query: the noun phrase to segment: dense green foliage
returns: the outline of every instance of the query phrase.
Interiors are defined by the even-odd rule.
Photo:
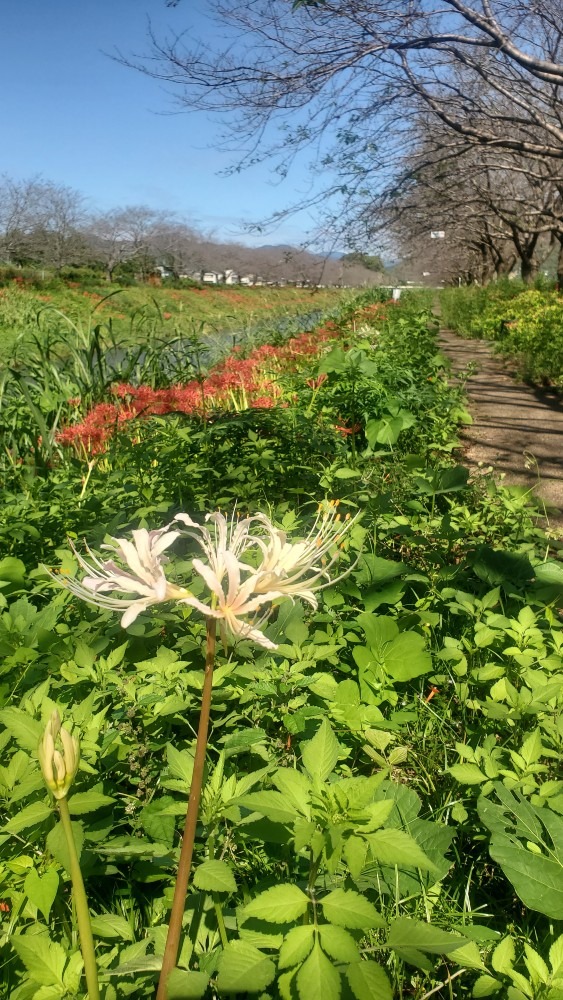
[[[432,317],[366,297],[343,308],[330,341],[277,376],[282,392],[273,408],[219,410],[202,415],[169,414],[124,424],[101,455],[88,455],[37,441],[37,416],[54,413],[37,381],[14,403],[11,450],[2,463],[0,665],[0,892],[2,908],[2,1000],[83,997],[64,843],[37,764],[37,744],[54,705],[81,737],[82,765],[69,798],[89,898],[104,1000],[152,997],[163,950],[180,829],[190,782],[202,679],[205,620],[185,605],[161,604],[123,631],[115,614],[85,605],[53,585],[41,562],[73,575],[77,568],[66,538],[86,539],[93,548],[138,526],[160,527],[180,510],[200,521],[211,510],[265,511],[295,539],[306,533],[324,496],[340,500],[340,510],[361,513],[341,562],[350,575],[323,593],[318,611],[282,601],[264,629],[279,648],[265,651],[245,639],[219,651],[213,692],[211,744],[179,967],[170,986],[170,998],[257,995],[266,1000],[366,999],[506,996],[510,1000],[561,1000],[563,993],[562,899],[563,783],[560,779],[563,626],[558,611],[563,572],[527,498],[484,477],[472,481],[455,459],[457,425],[471,419],[438,351]],[[173,578],[191,585],[193,552],[184,540],[171,560]]]
[[[481,288],[446,290],[441,293],[441,314],[444,325],[466,336],[480,337],[497,342],[499,350],[514,359],[523,375],[535,381],[563,385],[563,299],[560,294],[537,289],[522,291],[520,283],[505,283],[500,285]]]

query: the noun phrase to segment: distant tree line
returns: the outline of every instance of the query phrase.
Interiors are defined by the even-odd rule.
[[[201,278],[205,272],[233,272],[240,277],[248,275],[267,281],[360,285],[375,282],[377,269],[372,258],[328,259],[303,249],[281,246],[254,248],[238,243],[221,241],[205,234],[173,213],[136,205],[115,208],[104,212],[89,212],[84,196],[73,188],[40,178],[19,181],[3,175],[0,179],[0,263],[19,267],[28,266],[59,272],[68,267],[90,267],[102,272],[108,282],[134,276],[144,281],[159,268],[174,278],[185,276]]]

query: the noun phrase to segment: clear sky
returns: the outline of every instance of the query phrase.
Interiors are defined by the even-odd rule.
[[[285,223],[272,235],[246,237],[240,222],[258,220],[290,203],[309,189],[304,165],[298,166],[282,185],[276,183],[267,164],[230,177],[217,176],[233,159],[210,148],[217,129],[204,114],[171,113],[176,106],[161,84],[112,60],[105,54],[117,48],[126,53],[147,51],[147,17],[158,35],[193,27],[194,35],[210,37],[206,0],[188,0],[175,8],[167,8],[161,0],[0,0],[0,172],[19,180],[40,174],[44,179],[71,186],[85,195],[92,210],[138,204],[177,211],[181,216],[221,239],[237,239],[252,243],[297,243],[313,222],[307,213]]]

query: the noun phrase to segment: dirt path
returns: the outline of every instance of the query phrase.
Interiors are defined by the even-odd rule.
[[[507,483],[522,485],[534,489],[549,507],[557,508],[548,516],[553,527],[563,529],[563,408],[555,393],[522,385],[512,378],[505,362],[485,341],[461,338],[450,332],[441,332],[440,337],[441,348],[451,361],[455,372],[465,369],[472,361],[478,369],[467,384],[469,407],[474,423],[463,429],[464,461],[471,468],[481,462],[494,467],[496,473],[505,473]]]

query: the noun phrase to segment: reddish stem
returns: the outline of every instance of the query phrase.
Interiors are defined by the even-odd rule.
[[[175,966],[179,951],[185,903],[190,875],[205,763],[212,693],[213,672],[216,640],[216,620],[208,617],[205,672],[192,779],[184,828],[176,882],[156,1000],[167,1000],[167,979]]]

